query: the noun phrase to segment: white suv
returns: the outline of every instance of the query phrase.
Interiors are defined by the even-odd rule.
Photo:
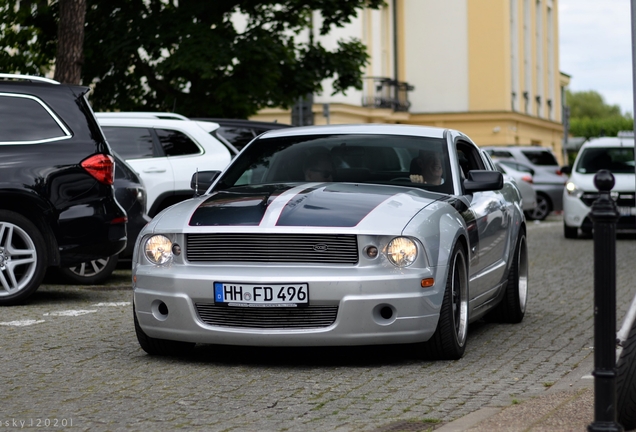
[[[148,215],[153,217],[164,208],[191,197],[193,193],[190,184],[192,176],[197,170],[222,170],[228,165],[236,150],[213,134],[220,127],[217,123],[190,120],[171,116],[159,118],[159,114],[126,112],[122,113],[95,113],[98,121],[111,147],[137,171],[146,186]]]
[[[615,178],[615,185],[611,192],[611,196],[615,199],[620,215],[616,228],[620,230],[636,231],[636,217],[634,147],[634,141],[633,134],[619,134],[619,137],[605,137],[591,140],[583,144],[571,169],[570,177],[566,184],[563,196],[564,211],[563,215],[564,225],[564,237],[569,238],[577,238],[579,229],[584,233],[592,233],[593,223],[589,215],[593,203],[598,197],[598,191],[594,184],[594,176],[599,169],[606,169],[611,171]]]

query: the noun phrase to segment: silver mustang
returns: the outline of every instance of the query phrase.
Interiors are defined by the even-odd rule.
[[[524,317],[527,301],[528,266],[525,221],[517,186],[507,182],[469,138],[456,130],[402,125],[339,125],[282,129],[265,133],[249,143],[223,172],[203,171],[193,174],[194,198],[175,205],[158,214],[139,235],[133,259],[134,321],[139,344],[148,354],[185,354],[197,343],[260,346],[328,346],[414,343],[424,359],[459,359],[465,351],[469,323],[482,318],[497,322],[519,323]]]

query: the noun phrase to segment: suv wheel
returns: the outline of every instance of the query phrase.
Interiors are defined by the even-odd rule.
[[[113,256],[85,262],[69,268],[61,268],[59,271],[63,278],[70,283],[81,285],[89,285],[100,284],[107,280],[116,268],[118,261],[118,255],[113,255]]]
[[[578,236],[578,229],[577,227],[573,227],[567,226],[564,222],[564,237],[568,239],[576,239]]]
[[[45,274],[46,266],[46,249],[44,240],[40,232],[33,223],[23,216],[12,211],[0,210],[0,305],[12,305],[22,303],[37,290]]]
[[[537,220],[542,221],[548,216],[551,211],[551,204],[549,200],[545,195],[541,194],[537,194],[536,201],[536,207],[532,211],[526,212],[526,217],[531,220]]]

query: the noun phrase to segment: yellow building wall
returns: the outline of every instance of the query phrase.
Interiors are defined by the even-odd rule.
[[[468,15],[469,95],[469,111],[511,110],[510,96],[511,92],[510,61],[510,22],[509,1],[495,0],[467,0]]]

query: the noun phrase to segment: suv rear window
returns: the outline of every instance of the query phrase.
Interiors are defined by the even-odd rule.
[[[512,158],[514,157],[511,152],[503,150],[493,150],[489,149],[485,151],[492,157],[495,158]]]
[[[551,152],[547,151],[522,151],[523,154],[529,159],[532,164],[540,166],[551,166],[558,165],[558,162],[555,157]]]
[[[61,127],[61,123],[55,119],[45,107],[44,103],[33,97],[20,95],[0,94],[0,117],[2,120],[0,123],[0,144],[20,144],[39,143],[69,138],[71,134]]]

